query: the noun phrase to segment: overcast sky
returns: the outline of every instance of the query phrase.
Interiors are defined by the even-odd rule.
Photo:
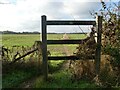
[[[41,17],[42,15],[46,15],[48,20],[75,20],[84,20],[82,19],[89,20],[87,19],[91,20],[95,19],[91,16],[89,11],[98,11],[101,7],[100,0],[60,0],[62,1],[58,0],[0,0],[0,31],[10,30],[11,31],[21,32],[26,31],[30,32],[35,31],[41,31]],[[78,26],[49,26],[48,28],[48,32],[61,32],[65,33],[70,32],[81,32]],[[90,28],[90,26],[80,26],[83,30],[88,31],[88,28]],[[110,1],[111,0],[103,0],[107,2],[106,3]],[[114,0],[113,1],[117,2],[120,0]]]

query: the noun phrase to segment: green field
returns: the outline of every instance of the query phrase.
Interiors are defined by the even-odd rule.
[[[31,47],[34,43],[36,41],[41,41],[41,35],[39,34],[3,34],[2,37],[2,46],[8,47],[9,48],[13,46],[27,46]],[[62,55],[64,47],[63,49],[63,45],[48,45],[48,47],[47,45],[48,49],[51,53],[51,55]],[[47,37],[48,40],[60,40],[62,39],[64,34],[48,34]],[[86,37],[84,34],[67,34],[67,36],[71,39],[82,39]],[[69,52],[72,54],[76,49],[77,46],[79,46],[75,44],[73,45],[69,44],[71,45],[65,45],[69,48]]]
[[[32,46],[33,45],[35,41],[37,41],[41,40],[41,35],[37,34],[3,34],[2,37],[2,45],[5,46],[9,47],[12,46],[16,45],[19,46]],[[64,34],[48,34],[47,37],[48,40],[58,40],[62,39],[63,35]],[[83,34],[66,34],[68,35],[70,39],[79,39],[87,37]]]

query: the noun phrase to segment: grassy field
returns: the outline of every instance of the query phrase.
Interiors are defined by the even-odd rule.
[[[39,34],[3,34],[2,37],[2,46],[9,47],[7,48],[14,46],[27,46],[31,47],[34,43],[36,41],[42,40],[41,39],[41,35]],[[48,47],[47,45],[48,49],[51,53],[51,55],[62,55],[63,51],[63,45],[48,45]],[[62,39],[64,34],[48,34],[47,37],[48,40],[60,40]],[[70,39],[82,39],[86,37],[84,34],[67,34]],[[69,49],[71,54],[77,49],[75,48],[79,45],[73,44],[75,45],[66,45]]]
[[[9,47],[12,46],[16,45],[21,46],[32,46],[33,45],[35,41],[37,41],[41,40],[41,35],[39,34],[3,34],[2,37],[2,45],[5,46]],[[48,34],[47,37],[48,40],[58,40],[62,39],[63,35],[64,34]],[[79,39],[87,37],[83,34],[67,34],[70,38],[71,39]]]

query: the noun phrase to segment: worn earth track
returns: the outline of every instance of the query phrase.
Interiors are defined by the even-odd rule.
[[[68,56],[70,55],[70,51],[68,47],[68,46],[65,45],[63,46],[64,50],[64,54]],[[66,60],[61,69],[68,69],[69,67],[70,60]],[[67,34],[64,34],[62,39],[67,40],[70,38]]]
[[[40,76],[35,76],[37,77],[34,77],[22,83],[18,88],[33,88],[33,86],[35,82]],[[70,60],[66,60],[63,65],[60,69],[61,70],[68,69],[69,68],[69,64]],[[66,55],[70,55],[70,53],[69,48],[65,45],[63,46],[64,50],[63,53]],[[66,34],[64,34],[62,38],[62,39],[66,40],[64,39],[69,39],[69,36]]]

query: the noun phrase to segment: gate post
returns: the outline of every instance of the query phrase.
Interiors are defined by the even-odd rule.
[[[43,57],[42,62],[42,68],[43,72],[42,70],[44,76],[44,80],[47,80],[48,74],[48,67],[47,58],[48,60],[47,53],[47,23],[46,16],[44,15],[40,18],[42,18],[42,22],[41,20],[42,24],[41,27],[42,25],[42,59]]]
[[[96,19],[96,24],[97,38],[97,45],[96,49],[95,62],[96,74],[98,75],[100,72],[100,68],[101,54],[101,38],[102,24],[102,16],[97,16]]]

